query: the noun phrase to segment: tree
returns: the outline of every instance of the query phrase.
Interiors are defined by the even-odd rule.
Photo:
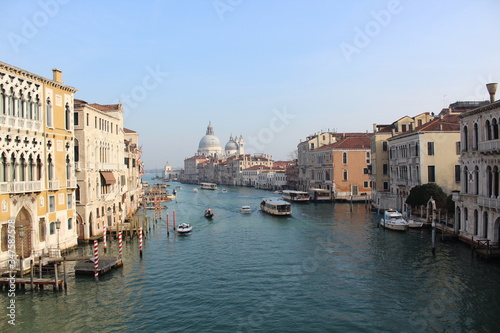
[[[437,185],[433,183],[430,183],[422,185],[418,185],[412,188],[408,197],[406,203],[411,206],[415,206],[426,205],[431,197],[435,200],[436,204],[436,208],[441,209],[447,209],[447,196],[445,192]]]

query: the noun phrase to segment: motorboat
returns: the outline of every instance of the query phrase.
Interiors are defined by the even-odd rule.
[[[284,190],[282,193],[282,198],[285,200],[295,202],[309,202],[310,198],[309,192],[290,190]]]
[[[260,206],[261,210],[269,214],[279,216],[286,216],[291,215],[292,212],[290,203],[285,201],[280,198],[276,198],[272,197],[274,198],[265,198],[261,201]]]
[[[197,190],[199,189],[195,188],[194,187],[193,192],[197,193],[199,191]]]
[[[249,214],[251,213],[251,209],[250,206],[241,206],[240,208],[240,212],[243,214]]]
[[[408,227],[411,228],[421,228],[423,226],[424,222],[411,220],[406,221],[408,222]]]
[[[186,223],[183,223],[179,225],[178,224],[177,229],[176,228],[178,234],[186,234],[191,232],[192,230],[192,226],[190,224]]]
[[[222,189],[221,192],[223,193],[227,193],[227,190],[226,189]]]
[[[212,190],[217,190],[217,184],[213,183],[211,183],[202,182],[200,183],[200,187],[201,189]]]
[[[204,214],[204,217],[210,219],[212,218],[214,214],[213,213],[210,208],[206,210]]]
[[[408,226],[408,222],[404,219],[401,213],[393,209],[389,209],[385,211],[381,219],[380,220],[380,225],[386,228],[393,230],[403,231],[407,230]]]

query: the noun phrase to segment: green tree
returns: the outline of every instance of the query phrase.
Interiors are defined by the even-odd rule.
[[[448,197],[444,191],[437,185],[433,183],[430,183],[422,185],[418,185],[412,188],[408,197],[406,201],[407,204],[413,207],[424,205],[426,205],[431,197],[435,200],[436,204],[436,208],[441,209],[447,209],[447,201]]]

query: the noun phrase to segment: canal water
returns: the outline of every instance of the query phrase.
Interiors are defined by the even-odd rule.
[[[376,214],[367,210],[364,204],[353,205],[337,203],[309,204],[293,204],[293,216],[277,218],[263,213],[257,208],[261,198],[274,194],[250,188],[228,187],[226,192],[201,190],[194,192],[195,185],[182,184],[182,189],[178,190],[178,202],[169,202],[163,213],[176,211],[177,223],[190,222],[194,231],[188,236],[166,235],[165,217],[155,225],[145,240],[143,258],[139,257],[137,238],[124,243],[124,267],[94,281],[93,277],[70,277],[67,292],[20,292],[9,298],[6,292],[0,297],[1,313],[7,314],[9,302],[14,298],[16,306],[16,326],[9,325],[6,314],[0,321],[0,332],[316,332],[498,332],[500,325],[500,265],[472,257],[469,249],[461,243],[438,243],[435,256],[431,252],[430,230],[412,230],[406,233],[385,230],[376,226]],[[208,206],[216,213],[212,221],[203,218],[203,213]],[[253,214],[243,215],[238,211],[241,205],[251,205]],[[117,244],[114,240],[107,248],[117,252]]]

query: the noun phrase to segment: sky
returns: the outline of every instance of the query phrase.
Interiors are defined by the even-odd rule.
[[[365,0],[241,0],[87,1],[65,0],[3,1],[0,17],[0,61],[51,79],[53,67],[62,70],[64,83],[78,89],[75,98],[98,104],[122,103],[124,107],[124,127],[138,132],[146,169],[163,167],[167,161],[175,168],[182,168],[184,159],[195,154],[210,121],[223,147],[231,135],[244,136],[246,153],[267,153],[277,160],[290,159],[301,140],[320,131],[353,132],[373,132],[373,124],[389,124],[404,116],[414,116],[423,112],[439,112],[451,103],[461,100],[487,100],[488,96],[485,83],[500,81],[500,2],[496,0]]]

